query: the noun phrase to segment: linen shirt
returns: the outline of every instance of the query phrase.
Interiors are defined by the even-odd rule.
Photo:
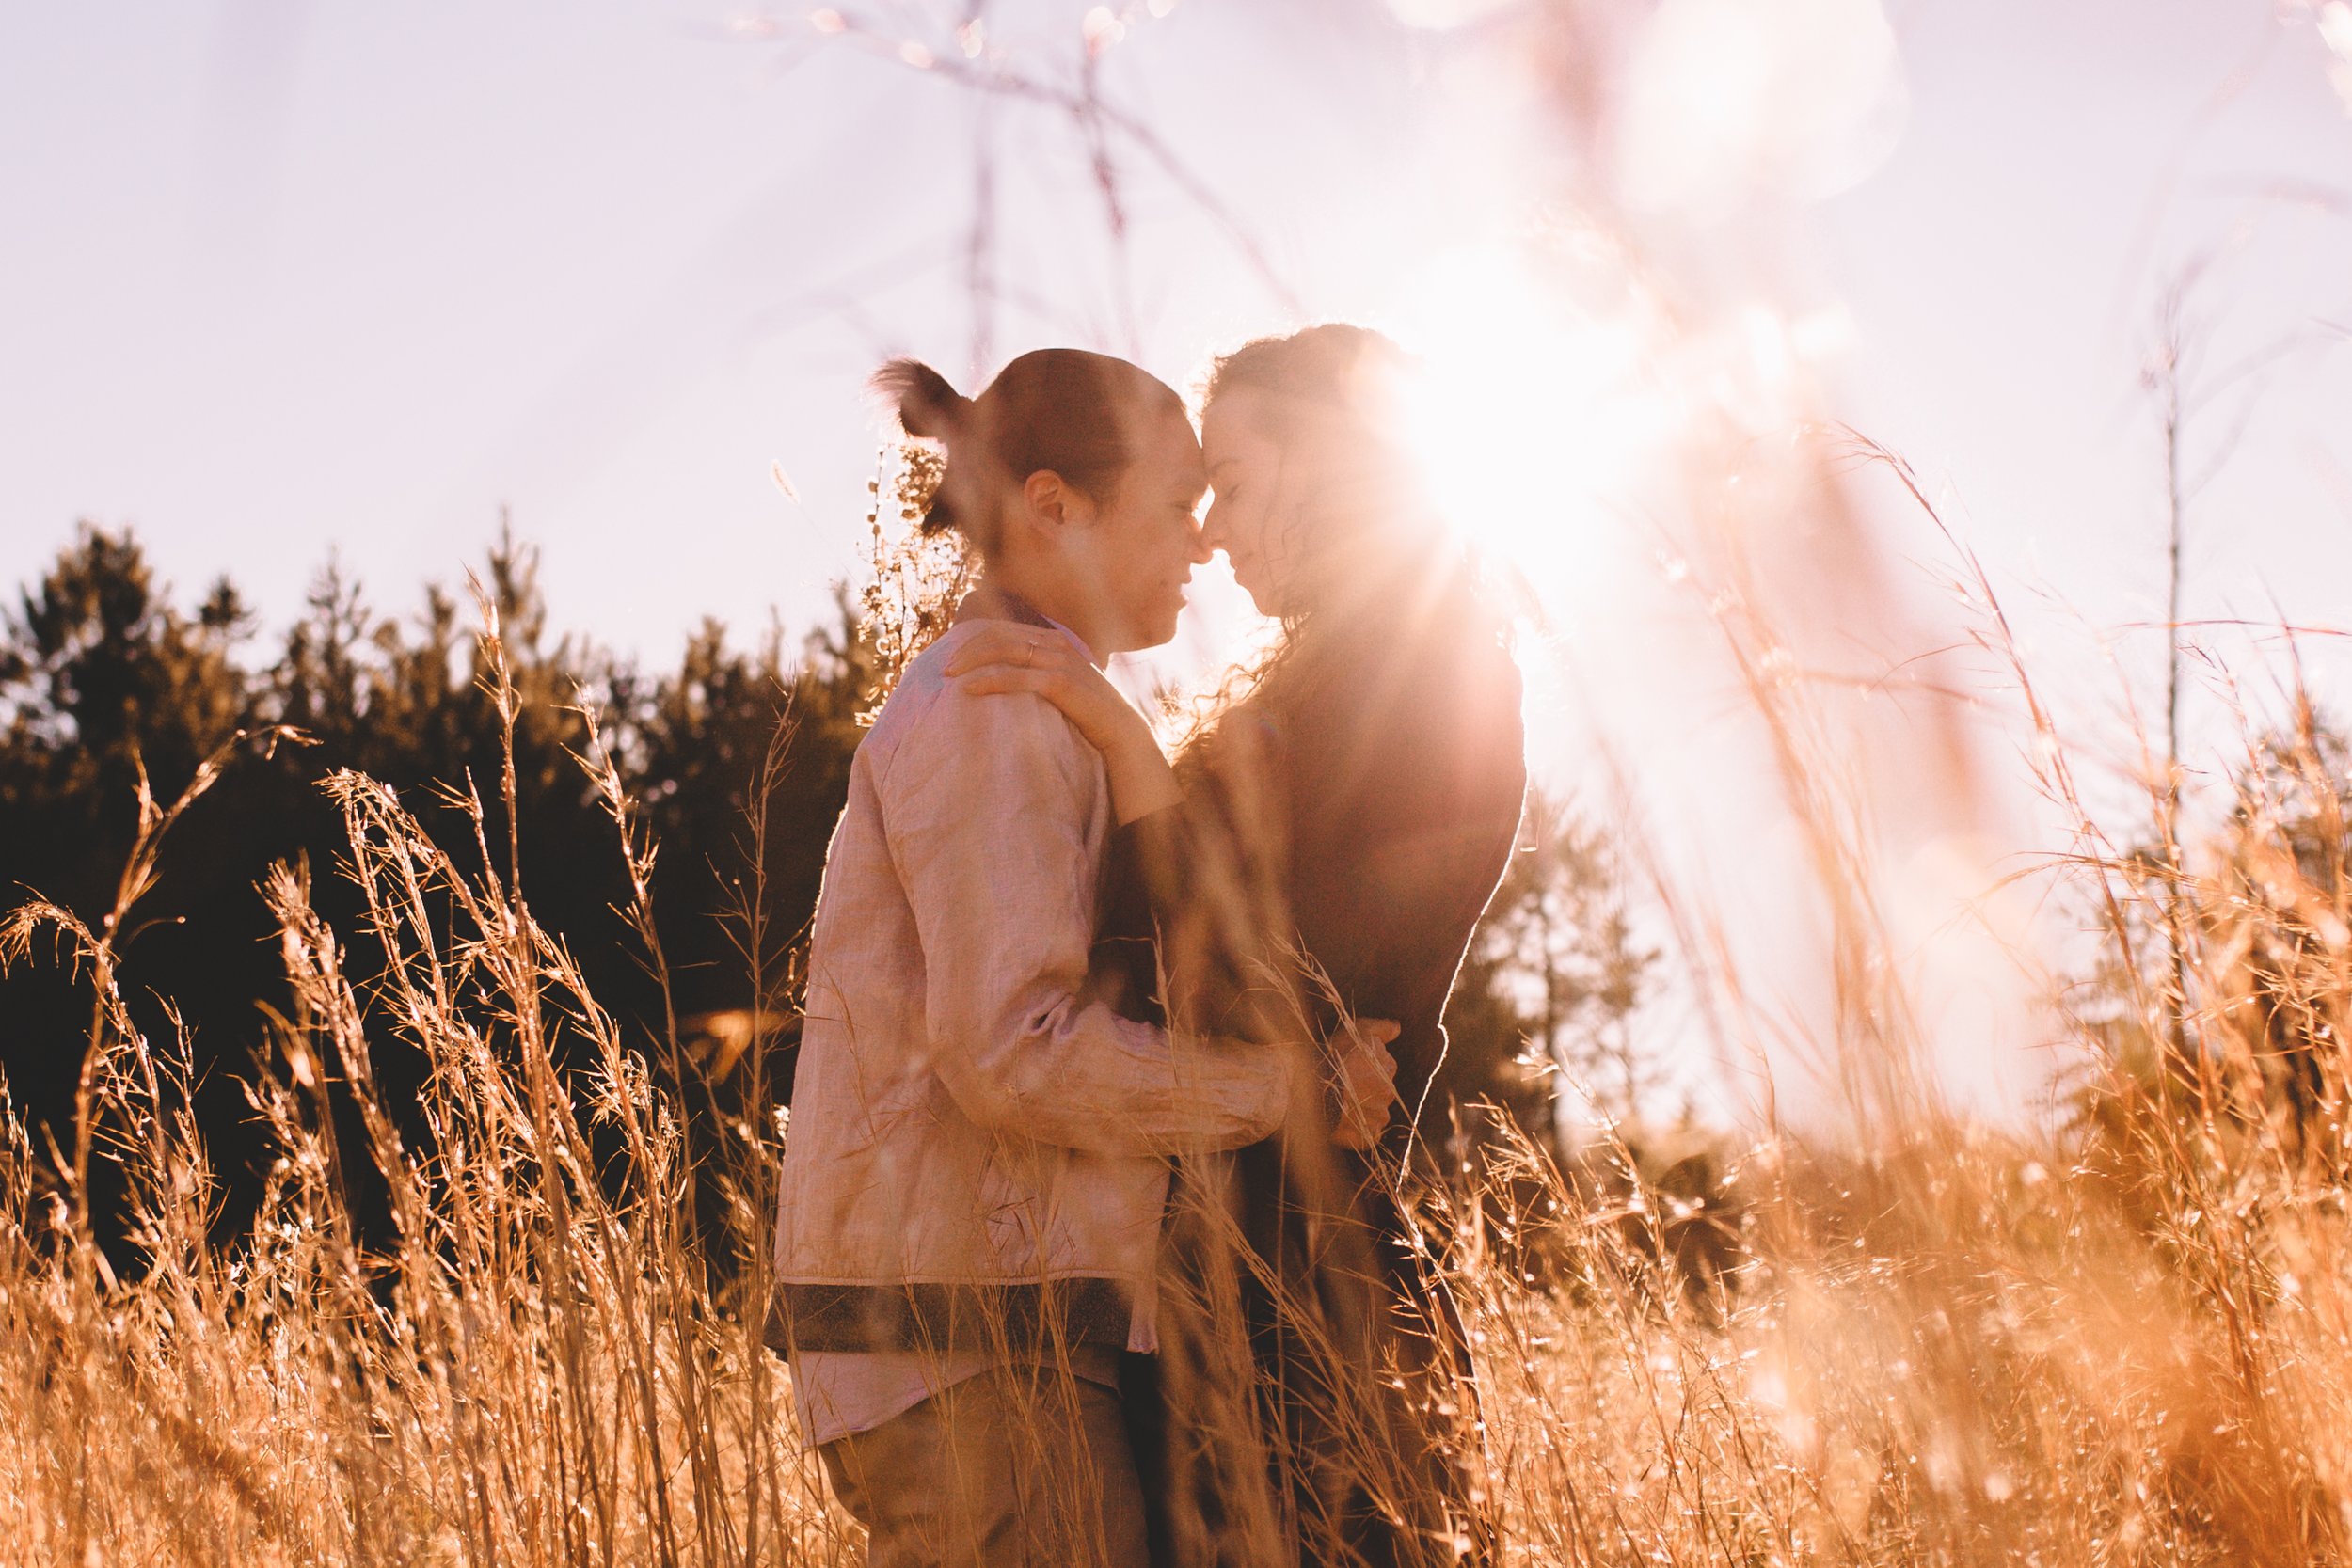
[[[1089,964],[1109,801],[1101,758],[1041,697],[963,693],[943,673],[968,627],[960,624],[912,663],[853,760],[849,802],[831,847],[814,927],[803,1037],[780,1180],[776,1251],[779,1293],[771,1334],[805,1368],[811,1354],[918,1353],[925,1372],[1057,1348],[1155,1349],[1154,1278],[1169,1154],[1252,1143],[1281,1122],[1294,1064],[1279,1050],[1189,1038],[1119,1016],[1092,991]]]
[[[810,1449],[881,1426],[945,1389],[1004,1363],[1005,1357],[994,1351],[950,1352],[942,1355],[922,1350],[802,1352],[791,1356],[794,1400],[804,1442]],[[1097,1347],[1078,1346],[1069,1353],[1072,1373],[1116,1387],[1118,1379],[1117,1356]],[[1089,647],[1067,626],[1041,616],[1037,618],[1063,636],[1099,666]]]

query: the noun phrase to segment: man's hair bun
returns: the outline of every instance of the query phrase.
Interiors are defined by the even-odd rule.
[[[954,529],[984,555],[997,549],[1006,497],[1037,472],[1049,470],[1079,492],[1107,502],[1153,432],[1178,432],[1187,444],[1192,438],[1181,396],[1139,367],[1108,356],[1075,349],[1041,349],[1021,355],[1008,364],[977,398],[966,399],[931,367],[913,358],[892,358],[873,375],[871,386],[894,409],[907,437],[942,441],[947,449],[946,465],[919,528],[929,535]]]
[[[941,373],[916,359],[901,357],[888,361],[872,377],[872,387],[889,402],[904,433],[911,437],[949,441],[966,426],[973,402],[958,393]]]

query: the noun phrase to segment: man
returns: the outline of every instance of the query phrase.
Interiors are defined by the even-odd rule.
[[[1207,559],[1193,514],[1206,487],[1200,451],[1178,396],[1135,365],[1061,349],[1019,357],[976,400],[960,399],[935,372],[902,361],[882,372],[908,434],[946,441],[948,471],[926,528],[956,527],[982,561],[984,580],[945,637],[912,662],[857,752],[814,925],[803,1039],[779,1188],[777,1328],[791,1353],[801,1418],[841,1502],[867,1527],[874,1565],[1144,1562],[1142,1508],[1117,1392],[1118,1356],[1155,1349],[1153,1281],[1170,1154],[1254,1143],[1283,1121],[1295,1056],[1278,1049],[1187,1039],[1116,1014],[1089,980],[1102,856],[1114,816],[1104,760],[1045,700],[967,694],[943,669],[977,623],[1014,622],[1039,641],[1066,638],[1094,660],[1169,639],[1193,564]],[[1153,808],[1149,788],[1121,794],[1129,816]]]

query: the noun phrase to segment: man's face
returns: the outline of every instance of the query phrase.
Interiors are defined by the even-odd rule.
[[[1209,559],[1195,513],[1207,486],[1200,449],[1185,420],[1173,414],[1156,421],[1139,460],[1129,467],[1113,494],[1097,502],[1094,522],[1082,545],[1088,571],[1096,578],[1102,610],[1099,656],[1161,645],[1173,638],[1193,566]]]

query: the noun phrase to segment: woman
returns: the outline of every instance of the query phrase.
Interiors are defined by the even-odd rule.
[[[1234,1014],[1296,1007],[1313,1014],[1317,1038],[1345,1016],[1393,1021],[1397,1096],[1388,1126],[1362,1130],[1297,1114],[1277,1137],[1190,1176],[1230,1206],[1245,1249],[1234,1274],[1276,1469],[1276,1520],[1305,1561],[1448,1562],[1491,1543],[1477,1471],[1468,1349],[1400,1186],[1427,1090],[1446,1050],[1441,1012],[1474,927],[1511,854],[1525,784],[1518,683],[1499,614],[1422,486],[1396,436],[1391,396],[1404,356],[1378,333],[1336,324],[1250,343],[1216,362],[1203,399],[1203,449],[1215,499],[1204,529],[1261,612],[1283,623],[1280,646],[1170,769],[1145,722],[1089,663],[989,636],[964,643],[947,672],[977,692],[1034,691],[1062,708],[1147,810],[1133,830],[1157,920],[1169,1011],[1210,1032],[1253,1033]],[[1184,1434],[1165,1486],[1230,1491],[1238,1476],[1231,1456],[1202,1450],[1184,1391],[1168,1388],[1169,1433]],[[1186,1558],[1198,1561],[1238,1507],[1226,1497],[1165,1498],[1181,1536],[1188,1501],[1207,1512]],[[1198,1272],[1202,1243],[1197,1227],[1177,1266]]]

